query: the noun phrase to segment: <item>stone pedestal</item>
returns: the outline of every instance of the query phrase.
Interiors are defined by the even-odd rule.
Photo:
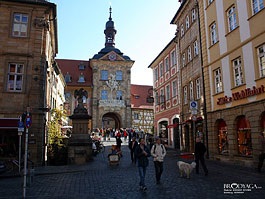
[[[88,129],[89,119],[91,119],[91,116],[84,114],[75,114],[69,117],[72,119],[73,131],[68,143],[68,164],[83,164],[87,162],[92,159],[92,140],[88,132]]]

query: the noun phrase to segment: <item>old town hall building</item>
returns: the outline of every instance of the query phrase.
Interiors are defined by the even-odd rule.
[[[117,32],[114,26],[114,21],[112,21],[111,12],[111,7],[110,12],[109,21],[107,21],[106,26],[104,31],[105,37],[105,47],[101,51],[94,55],[92,59],[90,59],[90,65],[92,69],[93,73],[93,90],[92,109],[93,127],[104,127],[110,123],[110,122],[115,124],[115,128],[130,127],[131,125],[131,94],[130,90],[131,80],[131,68],[134,62],[129,57],[124,55],[119,49],[115,48],[115,36]]]

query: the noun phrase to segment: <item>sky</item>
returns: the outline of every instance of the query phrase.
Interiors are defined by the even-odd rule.
[[[89,60],[103,48],[105,47],[105,37],[104,33],[105,25],[109,18],[109,8],[112,7],[112,18],[117,32],[115,38],[115,47],[135,61],[131,71],[131,83],[141,85],[153,85],[153,76],[152,69],[148,68],[151,63],[172,39],[175,35],[176,25],[170,24],[180,4],[178,0],[90,0],[49,0],[57,5],[58,44],[58,53],[56,57],[58,59]]]

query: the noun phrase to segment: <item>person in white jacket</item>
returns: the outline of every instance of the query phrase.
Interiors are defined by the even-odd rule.
[[[162,144],[161,143],[161,139],[158,137],[156,137],[156,143],[152,146],[151,150],[151,154],[153,158],[155,168],[156,176],[156,183],[159,184],[160,184],[160,181],[163,170],[163,162],[164,158],[166,155],[166,150],[164,145]]]

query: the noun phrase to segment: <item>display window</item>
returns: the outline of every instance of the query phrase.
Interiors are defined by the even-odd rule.
[[[225,122],[225,120],[224,122],[223,120],[219,122],[218,129],[218,146],[219,154],[228,154],[229,152],[229,144],[228,139],[227,126]]]
[[[244,117],[242,117],[242,118],[238,120],[237,127],[237,135],[238,147],[238,151],[239,155],[246,156],[252,156],[252,148],[251,131],[250,124],[248,120]]]

